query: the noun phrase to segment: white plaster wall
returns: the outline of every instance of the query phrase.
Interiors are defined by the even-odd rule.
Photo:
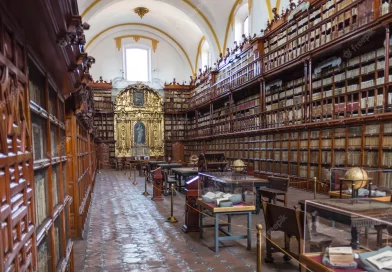
[[[251,12],[252,23],[251,26],[252,33],[256,33],[258,35],[262,34],[260,32],[261,29],[265,29],[267,25],[267,20],[269,20],[269,12],[267,6],[266,0],[253,0],[253,6]],[[276,0],[271,0],[271,9],[276,6]]]
[[[92,67],[90,71],[94,79],[98,79],[101,75],[106,80],[111,80],[122,76],[121,69],[122,71],[124,66],[123,50],[124,46],[129,44],[136,45],[142,45],[151,46],[151,41],[143,38],[136,42],[131,38],[122,39],[122,47],[120,51],[117,48],[114,38],[119,36],[128,35],[144,35],[155,39],[159,41],[156,52],[151,52],[151,79],[159,79],[162,83],[167,82],[172,82],[173,78],[176,78],[176,81],[181,83],[185,81],[189,82],[189,77],[193,74],[189,64],[181,52],[180,54],[175,47],[165,40],[151,33],[127,33],[122,32],[118,33],[114,33],[94,43],[88,51],[89,55],[96,57],[96,62]]]

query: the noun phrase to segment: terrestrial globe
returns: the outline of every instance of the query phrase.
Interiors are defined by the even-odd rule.
[[[352,186],[352,182],[354,182],[354,188],[352,189],[356,190],[365,187],[368,181],[371,180],[368,176],[367,172],[361,168],[357,167],[356,167],[349,169],[345,174],[344,178],[341,179],[345,185],[349,188],[353,187]]]
[[[193,164],[193,168],[194,170],[195,166],[197,163],[199,159],[198,156],[193,154],[190,158],[190,162]]]
[[[234,161],[231,167],[232,167],[234,172],[236,173],[240,173],[244,171],[245,169],[245,163],[241,160],[239,159]]]

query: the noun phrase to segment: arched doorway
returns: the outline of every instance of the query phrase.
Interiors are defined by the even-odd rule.
[[[146,156],[164,156],[164,119],[163,102],[162,98],[158,92],[146,85],[138,84],[130,85],[119,93],[115,101],[114,118],[115,140],[116,138],[115,157]]]

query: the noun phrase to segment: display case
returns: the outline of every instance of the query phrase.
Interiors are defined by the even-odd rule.
[[[247,250],[251,249],[252,212],[256,209],[255,195],[253,194],[255,186],[260,186],[260,183],[265,183],[269,181],[240,173],[222,172],[210,172],[208,173],[199,173],[199,177],[192,182],[198,182],[198,192],[197,205],[199,212],[199,223],[201,238],[203,237],[203,229],[206,228],[214,227],[215,231],[214,237],[215,241],[215,252],[219,252],[219,241],[247,239]],[[246,234],[240,235],[232,232],[232,225],[231,220],[233,215],[244,215],[247,217]],[[219,236],[219,233],[223,233],[225,236]]]
[[[199,173],[200,178],[199,181],[199,201],[209,212],[233,211],[255,210],[255,196],[253,192],[256,183],[265,182],[265,180],[247,175],[229,172],[214,172],[212,173]]]
[[[370,198],[381,200],[390,200],[391,192],[389,181],[392,174],[392,170],[390,169],[358,168],[360,167],[349,168],[345,168],[331,168],[330,173],[330,187],[329,196],[332,198]],[[357,182],[354,186],[354,193],[352,187],[352,181],[348,179],[347,174],[350,169],[352,171],[356,169],[360,169],[365,172],[363,174],[364,179],[359,183]]]
[[[300,250],[300,261],[302,264],[301,270],[305,271],[309,270],[316,271],[387,271],[382,268],[392,267],[392,249],[390,239],[390,235],[392,232],[392,203],[379,201],[371,199],[321,199],[319,200],[309,200],[302,202],[301,220],[303,236],[303,243]]]

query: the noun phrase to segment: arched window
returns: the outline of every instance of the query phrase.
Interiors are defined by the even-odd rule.
[[[242,34],[249,35],[250,31],[249,18],[249,11],[248,2],[246,1],[238,8],[236,14],[235,12],[235,17],[234,21],[235,25],[234,24],[235,35],[234,39],[238,42],[242,40]]]
[[[124,47],[124,67],[126,79],[127,81],[138,82],[146,82],[150,81],[151,59],[150,54],[150,49],[141,47]]]
[[[249,16],[247,16],[243,23],[243,34],[244,34],[248,35],[250,31],[249,26]]]
[[[204,41],[203,45],[202,46],[202,60],[201,65],[202,63],[202,68],[203,70],[206,65],[207,67],[211,66],[211,62],[210,47],[208,41]]]

